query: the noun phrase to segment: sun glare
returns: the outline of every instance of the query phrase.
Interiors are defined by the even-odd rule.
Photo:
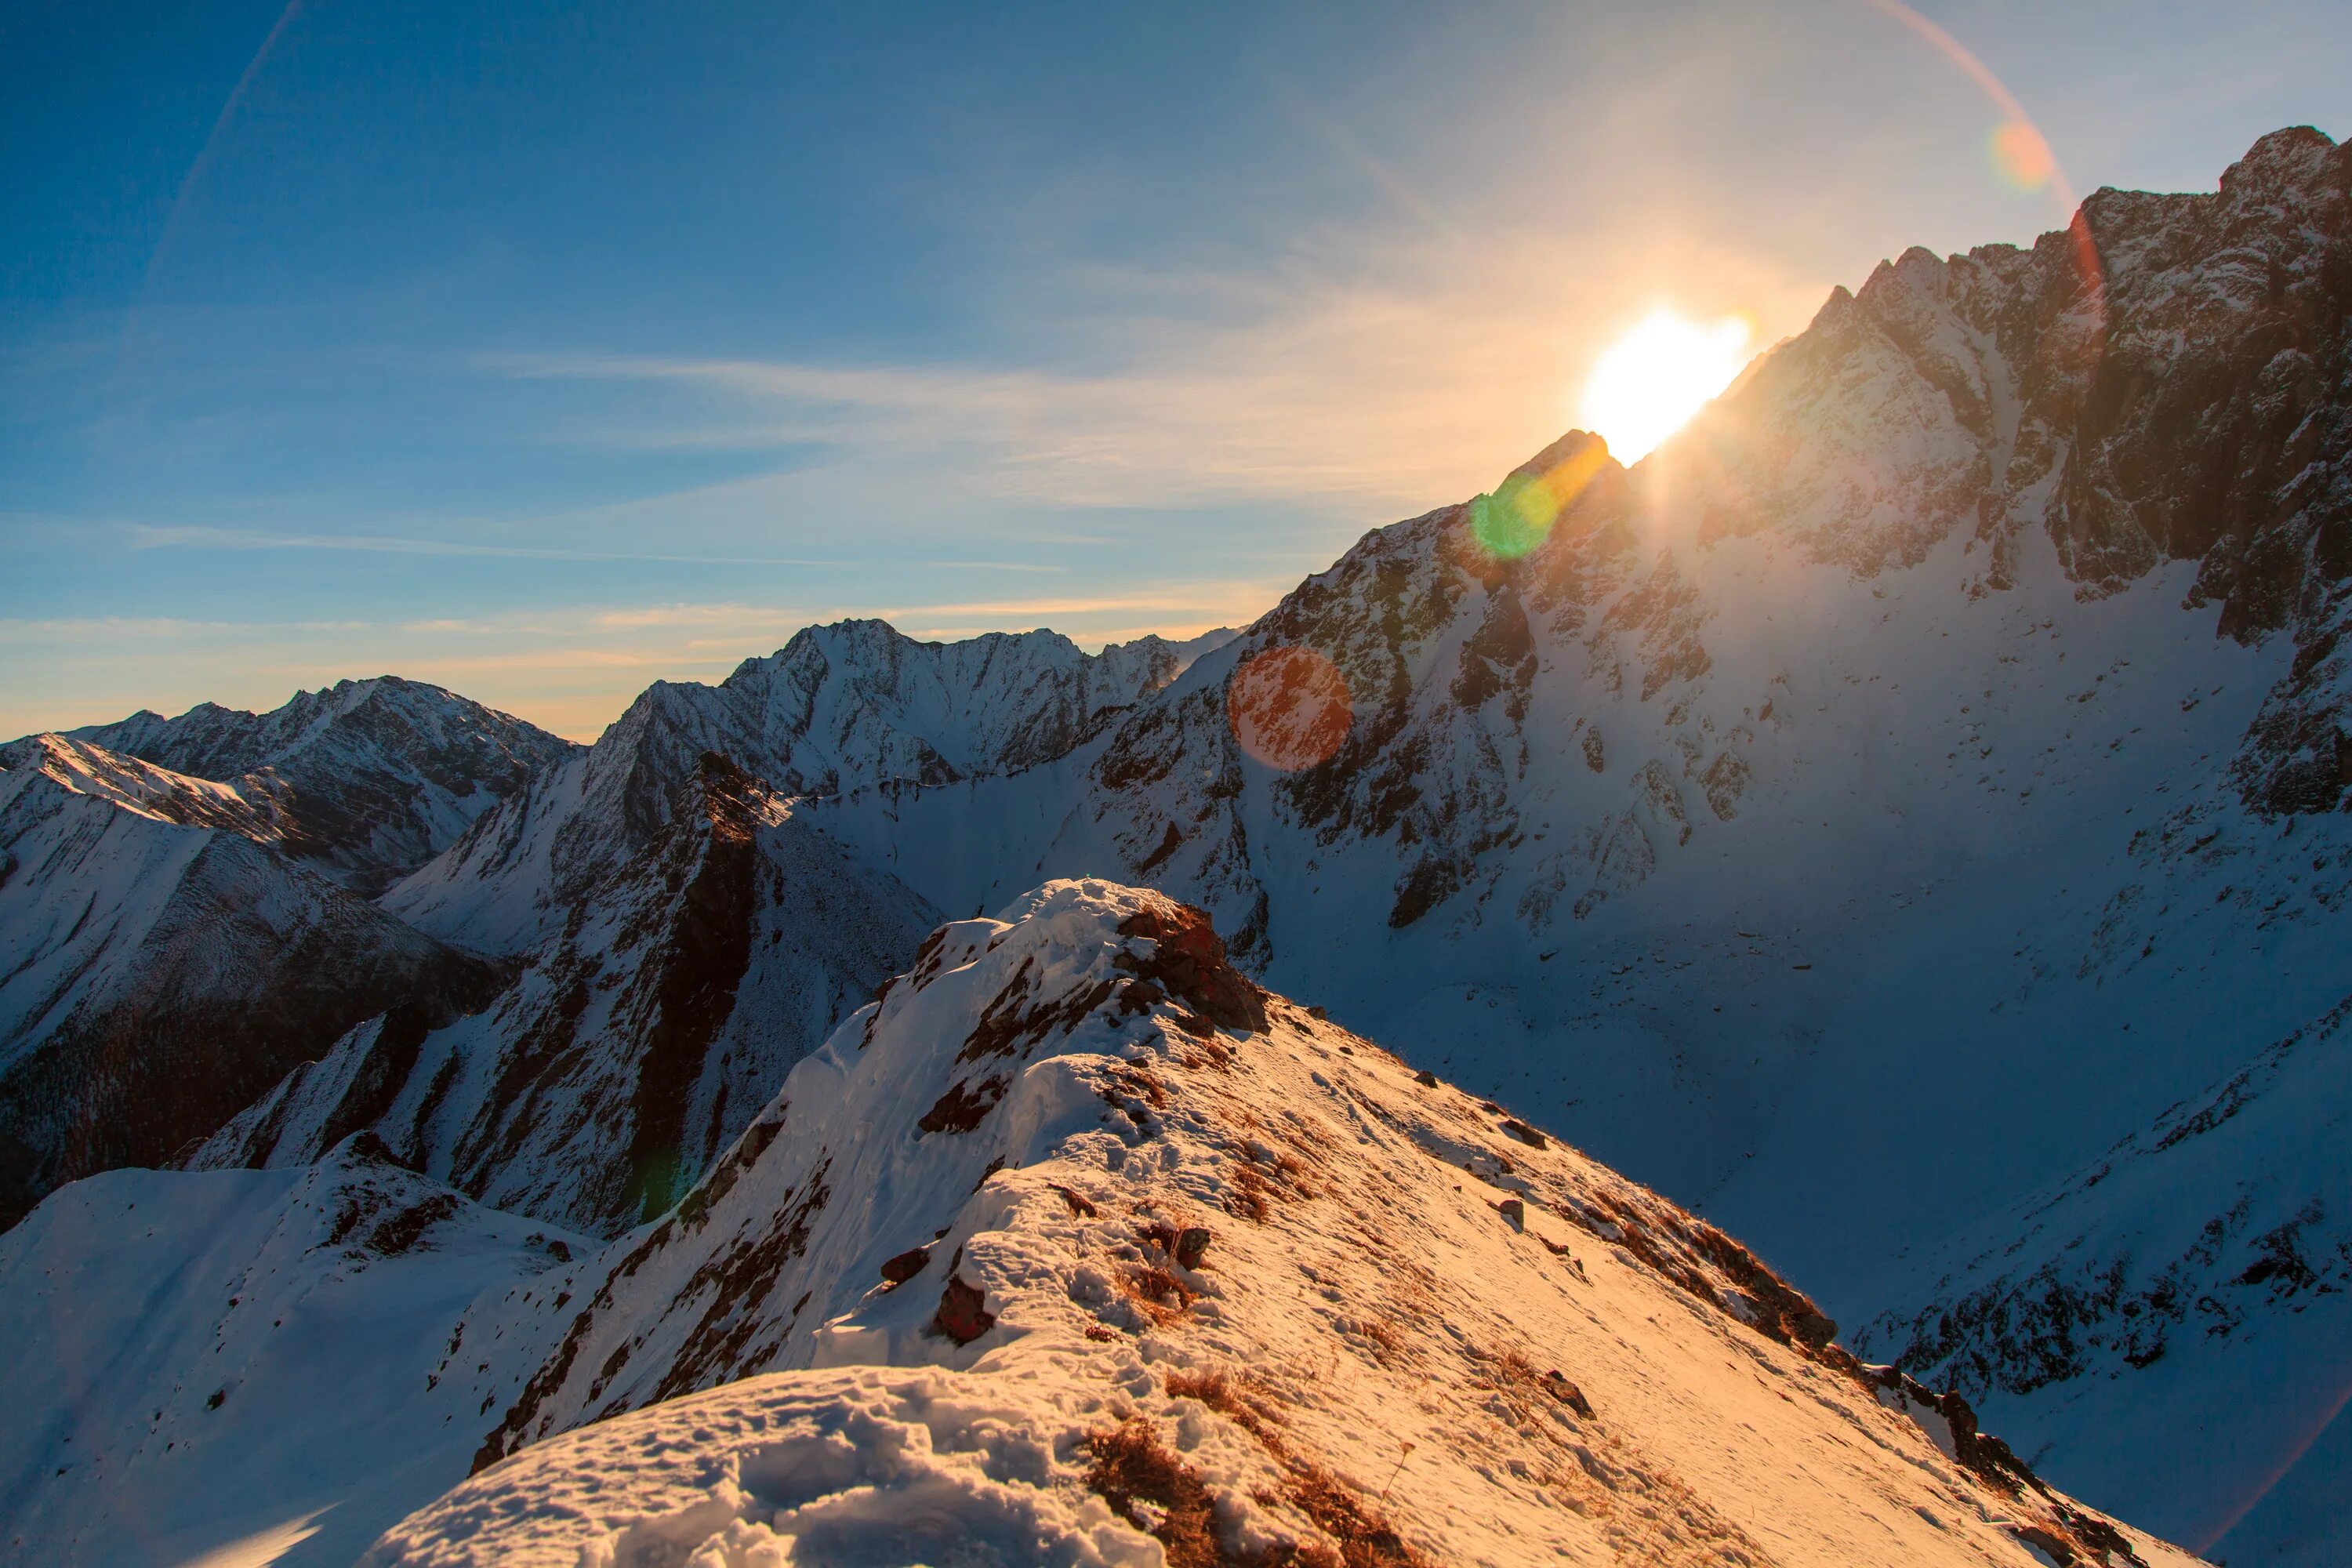
[[[1659,309],[1627,331],[1597,359],[1584,389],[1580,423],[1602,437],[1613,456],[1628,465],[1650,451],[1730,384],[1743,367],[1752,328],[1742,317],[1727,317],[1710,323],[1697,322],[1669,309]]]

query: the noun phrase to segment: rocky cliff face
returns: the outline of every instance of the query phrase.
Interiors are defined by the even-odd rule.
[[[191,1168],[300,1166],[364,1129],[397,1157],[481,1201],[575,1230],[611,1236],[666,1212],[761,1109],[788,1069],[908,960],[937,913],[891,879],[801,822],[773,793],[714,753],[698,763],[651,843],[570,910],[562,929],[490,1007],[442,1027],[408,1007],[357,1026],[320,1060],[299,1068],[189,1157]]]
[[[2083,603],[2179,584],[2182,610],[2221,639],[2291,647],[2292,662],[2255,704],[2242,696],[2231,780],[2260,816],[2334,810],[2352,775],[2337,766],[2336,648],[2352,538],[2352,154],[2307,129],[2265,137],[2210,196],[2098,192],[2072,232],[1944,260],[1916,249],[1826,305],[1809,331],[1774,351],[1690,429],[1628,476],[1593,437],[1571,435],[1479,500],[1380,531],[1297,590],[1234,647],[1235,663],[1291,645],[1323,655],[1346,682],[1352,722],[1328,761],[1268,775],[1244,768],[1219,688],[1204,681],[1168,692],[1122,725],[1092,772],[1087,806],[1131,869],[1213,900],[1246,951],[1269,956],[1278,878],[1254,859],[1253,816],[1319,852],[1384,840],[1395,865],[1385,923],[1470,920],[1473,903],[1536,934],[1627,891],[1691,840],[1694,822],[1732,820],[1762,766],[1787,778],[1771,742],[1794,707],[1840,700],[1819,683],[1899,664],[1895,645],[2003,617],[2032,577]],[[1808,609],[1860,587],[1885,614],[1790,630],[1844,668],[1794,691],[1799,648],[1759,649],[1774,603]],[[1991,672],[1997,706],[2071,673],[2028,667]],[[1923,616],[1919,590],[1980,606]],[[1887,742],[1943,756],[1942,734]],[[1505,858],[1542,868],[1529,879],[1497,873]],[[1612,787],[1579,790],[1578,762]],[[1887,595],[1906,590],[1914,607],[1898,620]]]
[[[587,890],[647,843],[667,820],[673,794],[705,753],[719,753],[784,795],[824,794],[894,781],[941,782],[1000,774],[1066,754],[1117,712],[1165,684],[1220,633],[1181,646],[1152,637],[1087,656],[1058,633],[994,634],[954,644],[918,643],[882,623],[852,621],[803,631],[773,657],[748,660],[718,687],[661,682],[646,690],[591,749],[555,770],[386,897],[386,906],[427,930],[488,951],[517,952],[547,935]]]
[[[220,1125],[297,1063],[320,1054],[354,1023],[399,1003],[438,1023],[488,1002],[504,977],[405,926],[332,883],[296,868],[237,830],[176,825],[63,786],[43,771],[16,768],[0,773],[0,950],[10,956],[0,974],[0,1148],[5,1154],[0,1222],[11,1223],[57,1184],[121,1164],[159,1164]]]

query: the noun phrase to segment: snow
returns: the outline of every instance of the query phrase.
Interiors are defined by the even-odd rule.
[[[663,681],[647,689],[589,751],[553,769],[384,896],[386,907],[426,931],[485,952],[520,952],[560,929],[566,907],[633,855],[668,816],[668,795],[706,752],[718,751],[786,795],[830,795],[912,781],[946,785],[1052,763],[1084,743],[1109,717],[1167,682],[1234,634],[1216,631],[1181,644],[1149,637],[1088,656],[1058,633],[992,634],[951,644],[916,642],[879,621],[848,621],[804,630],[772,657],[747,660],[717,687]]]
[[[1057,882],[990,919],[946,926],[916,971],[794,1071],[760,1127],[670,1221],[616,1245],[576,1277],[602,1282],[492,1440],[512,1455],[386,1533],[368,1563],[909,1563],[953,1539],[972,1563],[1150,1562],[1188,1517],[1238,1552],[1391,1531],[1412,1562],[1640,1561],[2033,1562],[2016,1532],[2058,1517],[2042,1494],[2003,1495],[1952,1461],[1834,1356],[1776,1336],[1790,1308],[1685,1215],[1550,1140],[1540,1149],[1459,1090],[1424,1088],[1395,1057],[1272,997],[1258,1026],[1211,1026],[1213,981],[1128,1004],[1119,987],[1157,975],[1185,917],[1153,896],[1100,882]],[[982,1079],[1002,1089],[967,1130],[936,1113]],[[940,1331],[957,1289],[988,1314],[965,1344]],[[1213,1237],[1196,1268],[1170,1256],[1166,1239],[1195,1225]],[[929,1251],[904,1285],[882,1283],[882,1261],[918,1246]],[[2189,1560],[2134,1537],[2149,1563]]]
[[[383,894],[383,941],[433,936],[518,965],[496,1007],[413,1040],[372,1021],[272,1089],[196,1156],[288,1181],[361,1120],[425,1176],[609,1240],[527,1280],[511,1258],[420,1313],[468,1346],[383,1410],[511,1455],[386,1537],[383,1561],[904,1561],[934,1524],[1006,1561],[1181,1557],[1202,1508],[1234,1551],[1382,1531],[1431,1560],[2063,1561],[2074,1504],[1990,1480],[1954,1408],[1806,1338],[1818,1316],[1693,1212],[1746,1237],[1909,1373],[1958,1384],[2054,1485],[2237,1563],[2297,1568],[2342,1555],[2346,1430],[2341,910],[2352,889],[2345,598],[2327,576],[2352,443],[2338,381],[2344,153],[2307,131],[2269,137],[2208,196],[2099,192],[2084,206],[2106,278],[2087,289],[2068,239],[1891,261],[1632,471],[1572,433],[1538,460],[1584,476],[1545,544],[1515,564],[1482,557],[1460,506],[1375,531],[1244,633],[1083,653],[1052,632],[921,645],[874,622],[811,628],[715,687],[656,684],[593,747],[546,753],[409,682],[350,683],[260,717],[211,710],[15,743],[0,760],[0,1047],[28,1058],[47,1025],[167,972],[181,999],[271,994],[267,935],[357,916],[278,862],[324,819],[347,880],[436,858]],[[1234,743],[1223,689],[1245,658],[1300,644],[1331,659],[1355,694],[1353,731],[1328,768],[1276,772]],[[1330,1010],[1199,1018],[1181,980],[1129,994],[1170,909],[1106,872],[1204,908],[1249,972]],[[174,1541],[247,1552],[425,1503],[475,1450],[458,1438],[346,1514],[272,1479]],[[762,780],[758,896],[696,924],[693,793],[711,752]],[[675,1062],[656,1049],[670,976],[745,928],[754,946],[723,1024]],[[616,1200],[648,1074],[685,1083],[676,1211]],[[908,976],[810,1049],[935,910],[961,913]],[[1194,1220],[1214,1234],[1197,1269],[1166,1255]],[[1579,1147],[1513,1136],[1500,1103]],[[46,1515],[27,1542],[83,1550]]]
[[[938,911],[802,820],[794,808],[738,773],[706,769],[681,792],[687,803],[642,853],[589,892],[552,939],[490,1007],[431,1030],[364,1023],[223,1128],[184,1162],[194,1168],[305,1163],[357,1126],[369,1126],[410,1163],[487,1203],[599,1236],[627,1230],[688,1184],[760,1110],[791,1066],[822,1044],[836,1021],[907,963]]]
[[[487,1562],[614,1567],[665,1560],[727,1568],[769,1568],[770,1564],[947,1562],[1063,1568],[1159,1568],[1161,1548],[1077,1485],[1055,1443],[1105,1410],[1059,1394],[1050,1384],[928,1368],[911,1372],[866,1367],[750,1379],[538,1445],[501,1468],[499,1485],[467,1488],[410,1520],[362,1561],[371,1563],[455,1564]]]
[[[0,1553],[12,1561],[117,1565],[217,1563],[343,1564],[420,1496],[459,1478],[478,1435],[463,1413],[427,1394],[427,1376],[447,1352],[450,1324],[474,1298],[550,1267],[555,1243],[585,1249],[581,1238],[472,1205],[345,1145],[321,1164],[298,1171],[191,1173],[119,1171],[73,1184],[0,1238],[0,1380],[10,1391],[10,1417],[0,1428]]]
[[[425,683],[384,677],[298,693],[285,706],[260,715],[203,703],[174,720],[150,712],[38,741],[54,748],[69,747],[191,779],[202,790],[244,799],[267,818],[267,831],[255,833],[337,879],[371,895],[446,847],[488,808],[577,748],[521,721]],[[175,780],[173,788],[185,795],[190,784]]]
[[[2143,1501],[2138,1521],[2237,1561],[2324,1561],[2288,1549],[2295,1539],[2333,1540],[2346,1528],[2344,1458],[2334,1448],[2305,1454],[2338,1413],[2352,1379],[2352,1276],[2339,1194],[2352,1177],[2350,1005],[2340,1003],[2221,1082],[2179,1102],[2076,1171],[1919,1258],[1896,1297],[1921,1305],[1873,1321],[1856,1339],[1866,1354],[1906,1352],[1915,1375],[1963,1390],[2023,1452],[2064,1451],[2075,1486],[2094,1502],[2131,1498],[2147,1470],[2198,1473],[2203,1484]],[[2305,1498],[2280,1498],[2241,1524],[2289,1470]]]

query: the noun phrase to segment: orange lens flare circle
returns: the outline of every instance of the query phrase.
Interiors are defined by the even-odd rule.
[[[1328,658],[1303,646],[1282,646],[1249,657],[1230,676],[1226,692],[1229,724],[1238,743],[1253,759],[1282,772],[1297,772],[1327,762],[1343,742],[1352,721],[1352,698],[1344,678]]]
[[[1997,167],[2010,183],[2022,191],[2036,191],[2047,186],[2057,171],[2054,155],[2039,130],[2024,119],[2011,119],[1996,129],[1991,138],[1991,149]]]

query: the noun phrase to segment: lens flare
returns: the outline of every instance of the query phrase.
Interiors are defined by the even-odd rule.
[[[1630,329],[1596,361],[1583,393],[1582,423],[1601,436],[1621,461],[1633,462],[1650,451],[1730,384],[1743,367],[1752,328],[1742,317],[1728,317],[1705,324],[1662,308]]]
[[[2049,184],[2055,171],[2055,158],[2042,133],[2029,121],[2016,118],[1998,126],[1991,137],[1991,151],[1995,166],[2005,179],[2021,191],[2039,191]]]
[[[1249,755],[1270,767],[1287,773],[1325,763],[1343,742],[1352,721],[1351,697],[1344,678],[1328,658],[1307,647],[1285,645],[1254,655],[1234,669],[1227,687],[1228,720],[1237,742]]]
[[[1545,542],[1561,513],[1577,499],[1609,457],[1602,443],[1588,443],[1546,469],[1515,471],[1495,492],[1478,497],[1472,504],[1469,523],[1472,537],[1489,556],[1507,561],[1523,558]]]

